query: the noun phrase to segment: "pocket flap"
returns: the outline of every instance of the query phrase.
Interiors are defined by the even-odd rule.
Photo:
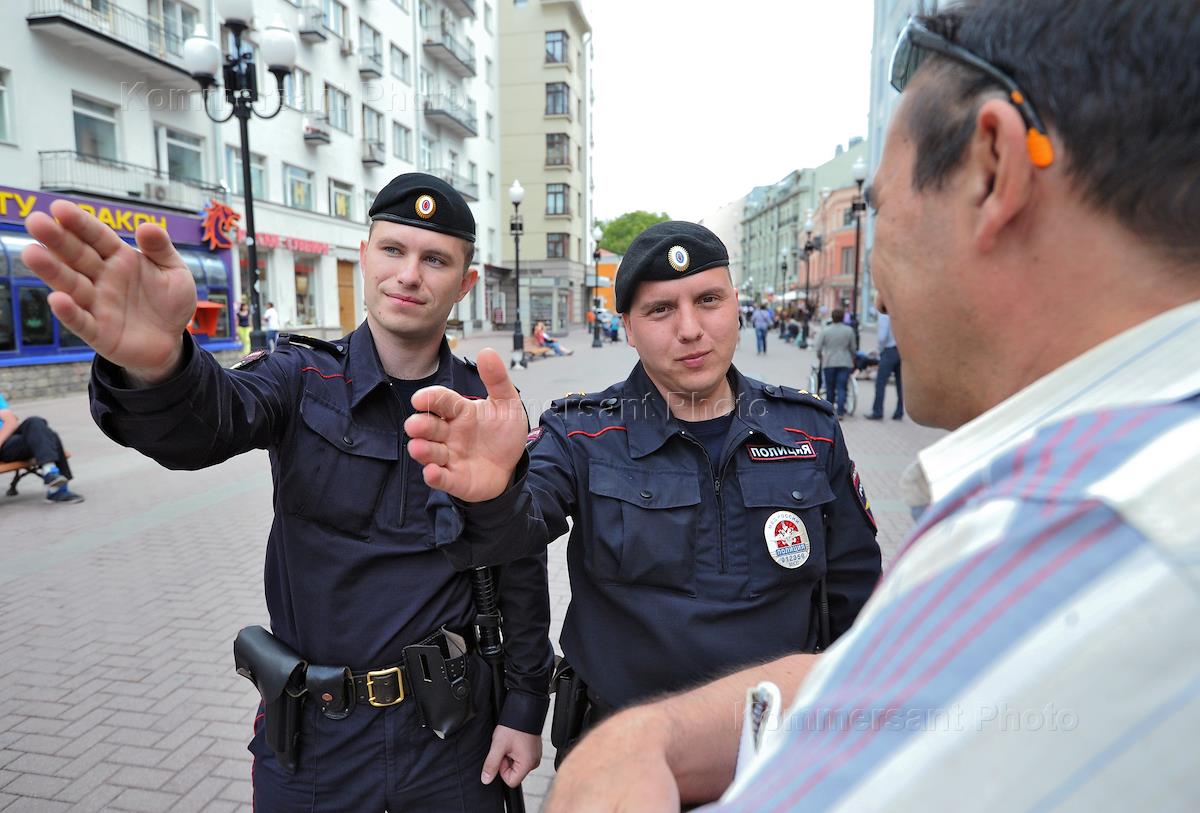
[[[786,466],[779,464],[750,469],[742,468],[737,474],[743,497],[744,505],[748,507],[811,508],[832,501],[835,497],[827,478],[825,470],[812,465],[800,465]]]
[[[338,449],[348,454],[392,461],[399,460],[400,442],[397,432],[384,432],[355,423],[349,415],[318,399],[306,392],[299,406],[305,425]]]
[[[696,474],[691,472],[661,471],[615,467],[592,460],[589,465],[589,490],[592,494],[614,498],[648,509],[664,509],[696,505],[700,503],[700,492]]]

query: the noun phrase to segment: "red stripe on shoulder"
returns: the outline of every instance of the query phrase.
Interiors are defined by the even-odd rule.
[[[627,431],[627,428],[623,426],[609,426],[595,433],[590,433],[583,430],[574,430],[567,433],[567,437],[571,437],[577,435],[582,435],[589,438],[595,438],[609,431],[614,430]]]
[[[829,438],[814,436],[802,430],[788,427],[784,427],[785,431],[802,435],[812,441],[821,441],[834,444],[834,440]]]
[[[318,368],[311,366],[307,366],[302,368],[301,367],[301,372],[311,372],[315,373],[323,379],[329,380],[330,379],[340,378],[344,379],[345,383],[350,384],[352,380],[347,378],[341,373],[327,374],[322,373]]]

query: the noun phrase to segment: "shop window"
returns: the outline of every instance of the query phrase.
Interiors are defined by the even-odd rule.
[[[11,285],[6,281],[0,281],[0,352],[7,351],[12,351],[16,349],[16,339],[13,319],[12,296]]]
[[[41,287],[19,287],[19,307],[21,323],[22,346],[40,346],[51,345],[55,342],[52,316],[48,301],[50,289]]]
[[[314,278],[319,257],[304,255],[297,255],[295,259],[295,266],[296,318],[298,324],[311,325],[316,324],[315,303],[315,291],[316,283]]]
[[[21,260],[21,252],[27,246],[35,242],[32,238],[15,236],[2,236],[0,240],[8,255],[11,274],[15,277],[22,277],[35,278],[36,274]]]

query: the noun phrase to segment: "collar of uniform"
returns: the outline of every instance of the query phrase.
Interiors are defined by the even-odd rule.
[[[351,406],[356,406],[376,387],[387,382],[389,378],[383,368],[368,324],[365,320],[351,335],[346,366],[351,382],[352,391]],[[435,384],[453,388],[453,370],[452,357],[447,340],[443,334],[439,350],[439,358]]]
[[[916,494],[926,493],[934,502],[943,498],[975,472],[1001,454],[1032,437],[1039,427],[1080,413],[1135,404],[1176,401],[1200,392],[1200,367],[1188,362],[1200,344],[1200,300],[1171,310],[1107,340],[1051,372],[919,453],[915,469],[905,474]]]
[[[736,395],[736,418],[751,430],[767,437],[778,445],[791,447],[795,444],[796,438],[788,435],[782,430],[786,420],[781,420],[778,408],[782,406],[782,402],[776,402],[776,409],[769,408],[770,402],[766,401],[765,396],[768,392],[772,395],[776,394],[778,388],[744,376],[734,367],[730,367],[730,382]],[[770,419],[773,412],[774,420]]]

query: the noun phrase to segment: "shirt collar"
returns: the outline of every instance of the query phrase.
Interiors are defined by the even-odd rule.
[[[356,407],[372,390],[390,380],[384,370],[368,323],[364,321],[351,335],[345,368],[351,380],[352,393],[351,407]],[[434,384],[453,388],[453,373],[452,355],[447,340],[443,334],[439,348],[439,360]]]
[[[1190,363],[1200,342],[1200,300],[1170,310],[1098,345],[1041,378],[919,453],[913,470],[906,472],[907,489],[913,497],[924,495],[937,502],[996,457],[1030,438],[1042,425],[1082,413],[1137,404],[1163,403],[1179,400],[1200,391],[1200,367]]]

